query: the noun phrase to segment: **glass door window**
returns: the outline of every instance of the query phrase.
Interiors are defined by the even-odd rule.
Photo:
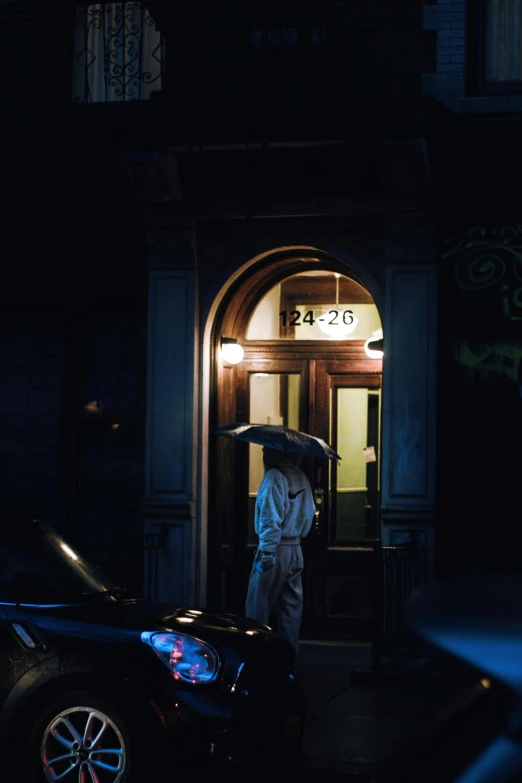
[[[295,429],[299,429],[300,391],[300,373],[272,373],[254,372],[249,374],[249,421],[253,423],[278,424]],[[262,446],[255,444],[249,444],[249,495],[248,544],[256,544],[257,540],[254,530],[254,512],[258,489],[264,474],[262,455]]]
[[[378,537],[378,512],[379,470],[378,454],[380,434],[379,430],[380,412],[380,389],[344,387],[332,388],[332,422],[333,438],[336,450],[342,457],[341,462],[332,465],[330,483],[334,528],[332,532],[334,540],[358,540]]]
[[[325,271],[316,271],[291,276],[268,291],[259,302],[252,315],[245,336],[248,341],[263,340],[324,341],[346,340],[350,341],[365,340],[382,326],[377,308],[370,295],[360,284],[344,276]]]

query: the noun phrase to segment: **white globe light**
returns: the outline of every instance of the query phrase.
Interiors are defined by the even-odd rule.
[[[319,327],[322,332],[332,338],[337,339],[342,339],[355,330],[358,323],[358,318],[354,315],[352,315],[352,321],[350,324],[340,323],[329,323],[327,319],[328,313],[331,311],[327,311],[323,314],[324,320],[319,321]]]
[[[339,287],[340,273],[334,273],[336,291],[335,306],[329,308],[322,313],[318,320],[320,330],[329,337],[335,339],[342,339],[354,331],[358,323],[358,320],[351,310],[346,311],[342,310],[342,322],[337,320],[340,315],[339,294]],[[328,318],[332,311],[335,313],[334,318],[329,321]],[[349,323],[346,323],[346,315],[347,311],[349,315]]]
[[[244,350],[239,343],[231,343],[226,342],[221,345],[221,349],[224,359],[230,364],[237,364],[241,362],[244,357]]]

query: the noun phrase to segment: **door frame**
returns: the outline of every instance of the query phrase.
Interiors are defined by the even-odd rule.
[[[205,540],[207,551],[201,552],[200,569],[206,565],[206,572],[201,581],[213,589],[206,589],[206,605],[218,609],[224,608],[218,594],[224,594],[224,574],[217,555],[217,542],[221,539],[224,527],[228,525],[227,568],[230,576],[233,559],[232,525],[226,515],[216,514],[215,502],[221,488],[218,473],[224,472],[228,484],[235,483],[236,467],[240,468],[241,456],[232,454],[233,441],[228,441],[229,452],[224,462],[217,457],[217,442],[228,439],[212,438],[210,432],[222,425],[239,420],[236,404],[237,365],[225,366],[219,355],[219,343],[222,335],[239,339],[245,350],[245,358],[261,361],[269,359],[271,354],[279,360],[298,358],[304,346],[289,340],[255,341],[249,342],[245,339],[247,324],[260,299],[276,284],[289,277],[312,269],[337,273],[350,278],[367,290],[378,288],[374,280],[370,286],[349,265],[321,251],[303,247],[300,254],[293,248],[272,252],[251,262],[252,270],[247,274],[236,273],[233,281],[224,287],[215,302],[207,324],[204,343],[211,349],[208,355],[209,366],[208,385],[209,399],[208,422],[203,418],[201,431],[204,463],[208,460],[207,471],[203,470],[200,494],[202,499],[200,541]],[[349,340],[341,344],[328,340],[306,340],[306,354],[312,360],[343,358],[349,360],[353,373],[382,372],[382,363],[368,357],[364,350],[364,341]],[[378,307],[382,322],[382,297],[369,293],[370,299]],[[228,594],[237,594],[238,582],[233,578]],[[248,265],[239,271],[245,273]],[[354,267],[362,266],[356,261]]]
[[[379,368],[371,372],[355,372],[339,359],[331,360],[317,360],[315,394],[319,397],[326,397],[337,388],[369,388],[382,390],[382,372]],[[338,451],[336,435],[333,431],[329,433],[329,425],[335,425],[337,404],[336,396],[332,395],[331,408],[326,410],[314,404],[315,418],[312,422],[313,432],[331,444],[334,450]],[[373,538],[360,538],[342,539],[335,536],[335,543],[340,546],[357,547],[371,545]],[[324,504],[328,510],[328,516],[326,522],[328,530],[328,540],[331,540],[331,517],[336,509],[336,500],[332,499],[331,502]],[[325,497],[334,481],[329,482],[327,470],[325,471],[322,486]],[[381,443],[377,443],[378,453],[377,460],[380,460]],[[335,473],[337,466],[332,462],[331,471]],[[382,363],[375,360],[371,360],[382,367]],[[382,415],[382,397],[381,399],[381,417]]]
[[[302,378],[299,415],[301,428],[315,432],[322,414],[317,409],[317,394],[311,395],[310,390],[316,387],[318,366],[339,368],[343,374],[359,381],[353,385],[373,384],[380,386],[382,361],[368,358],[364,351],[364,341],[348,341],[341,344],[325,340],[305,341],[272,340],[244,342],[245,357],[240,364],[224,370],[222,390],[229,398],[217,424],[218,428],[233,421],[249,421],[249,374],[257,370],[276,374],[298,372]],[[220,466],[214,477],[214,485],[217,489],[214,508],[214,579],[218,579],[221,596],[211,607],[242,612],[242,598],[245,594],[250,566],[248,559],[254,548],[247,546],[248,490],[239,498],[236,487],[248,487],[248,445],[221,438],[214,438],[215,464]],[[366,542],[351,542],[352,547],[364,546]],[[326,470],[322,481],[329,482]],[[310,479],[313,487],[315,477],[311,475]],[[304,408],[308,401],[308,411]]]

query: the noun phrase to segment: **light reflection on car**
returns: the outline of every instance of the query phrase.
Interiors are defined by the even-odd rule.
[[[284,639],[262,624],[244,617],[206,612],[204,608],[177,607],[150,601],[112,584],[52,528],[22,513],[4,512],[0,515],[0,759],[9,770],[14,769],[20,781],[76,781],[81,778],[120,783],[137,780],[159,768],[164,771],[235,764],[246,769],[296,760],[300,754],[305,702],[293,679],[293,651]]]

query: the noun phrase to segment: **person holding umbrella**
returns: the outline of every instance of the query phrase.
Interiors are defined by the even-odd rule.
[[[304,454],[324,459],[341,460],[340,456],[322,439],[281,425],[239,423],[222,426],[214,434],[263,446],[264,476],[259,488],[256,502],[254,523],[259,542],[249,580],[246,601],[246,615],[267,625],[271,614],[277,612],[280,632],[297,652],[303,605],[302,581],[303,559],[300,540],[309,533],[316,510],[311,485],[298,464]]]
[[[315,513],[315,507],[312,490],[308,479],[298,465],[301,455],[263,447],[263,458],[265,473],[258,492],[255,509],[255,529],[259,542],[250,576],[246,600],[246,615],[268,625],[270,615],[275,611],[278,617],[279,631],[297,652],[303,605],[302,583],[303,557],[300,540],[309,533]]]

